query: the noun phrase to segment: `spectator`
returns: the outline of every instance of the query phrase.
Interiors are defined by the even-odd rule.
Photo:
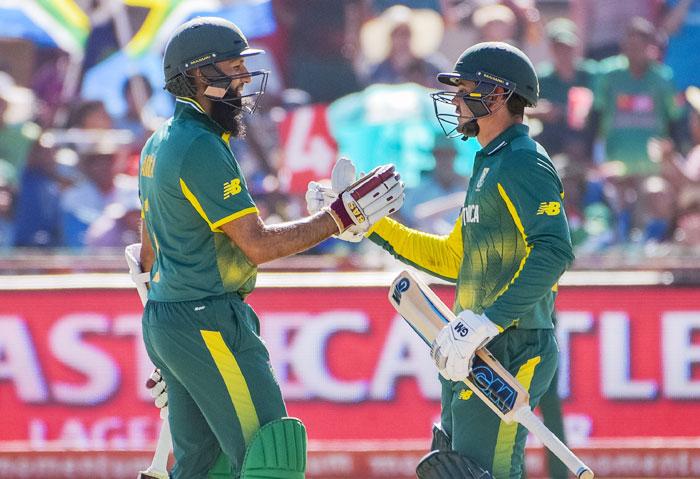
[[[517,19],[513,10],[502,4],[494,3],[482,6],[478,8],[473,12],[472,19],[472,23],[479,33],[480,41],[500,41],[509,43],[514,45],[518,44],[517,39]]]
[[[620,53],[620,47],[626,32],[622,26],[628,23],[631,18],[638,16],[643,18],[650,22],[655,21],[656,6],[657,0],[612,1],[608,0],[570,0],[571,17],[575,22],[582,37],[583,53],[584,57],[596,60],[600,60]]]
[[[296,88],[309,92],[312,103],[327,103],[360,89],[352,63],[352,46],[348,44],[348,19],[351,15],[351,10],[357,7],[359,0],[279,0],[274,5],[278,19],[287,33],[289,38],[286,70],[290,78],[286,83],[291,88]]]
[[[623,53],[621,57],[606,61],[608,70],[601,74],[594,99],[594,110],[591,116],[592,131],[596,132],[603,147],[604,157],[597,159],[605,163],[600,167],[607,179],[609,198],[617,214],[618,240],[627,241],[632,227],[644,228],[651,227],[656,218],[643,221],[641,206],[644,202],[644,183],[648,177],[660,174],[661,165],[650,160],[647,154],[646,144],[651,137],[672,137],[679,145],[682,139],[681,110],[677,103],[669,69],[652,60],[652,53],[657,39],[654,27],[641,17],[635,17],[628,24],[622,46]]]
[[[14,216],[13,211],[16,188],[13,186],[16,184],[15,171],[14,167],[6,161],[0,159],[0,249],[11,247],[14,236]]]
[[[396,5],[400,5],[408,7],[412,9],[431,9],[441,14],[443,0],[371,0],[372,7],[375,12],[380,13]]]
[[[558,17],[547,24],[546,31],[550,44],[552,63],[547,63],[540,68],[540,99],[536,108],[528,111],[528,116],[539,119],[542,123],[542,133],[536,138],[552,156],[561,153],[576,157],[572,160],[588,163],[589,159],[585,153],[591,148],[579,148],[587,139],[583,127],[593,101],[592,91],[595,71],[592,62],[584,62],[576,57],[579,43],[575,24],[570,20]]]
[[[442,18],[435,11],[426,9],[416,10],[400,5],[396,5],[386,10],[379,16],[365,23],[361,30],[361,43],[364,56],[368,61],[373,62],[367,79],[368,83],[380,83],[393,84],[411,82],[434,88],[440,87],[435,76],[448,67],[445,60],[435,54],[442,38],[443,28]]]
[[[98,100],[87,100],[79,103],[73,108],[69,116],[67,124],[68,128],[93,129],[99,130],[110,129],[113,127],[112,121],[103,103]]]
[[[448,138],[441,132],[435,136],[435,143],[432,150],[435,161],[434,168],[423,172],[419,185],[407,192],[402,217],[406,219],[407,225],[424,231],[436,234],[448,234],[452,230],[455,221],[464,202],[464,192],[467,185],[467,179],[456,172],[454,168],[457,151],[453,140]]]
[[[118,175],[115,179],[115,191],[112,202],[107,205],[101,215],[93,222],[89,226],[86,233],[86,245],[93,247],[123,247],[140,241],[140,233],[141,207],[138,195],[138,184],[136,176]]]
[[[37,142],[33,146],[28,157],[27,165],[21,173],[19,191],[17,198],[15,216],[15,232],[14,245],[26,247],[59,247],[62,242],[59,201],[61,188],[68,183],[59,173],[55,159],[56,151],[51,147]]]
[[[700,56],[698,52],[700,48],[700,0],[666,0],[666,11],[661,23],[661,28],[668,37],[668,43],[665,56],[665,63],[671,67],[674,73],[674,81],[677,88],[683,90],[692,85],[700,85],[697,75],[700,70]]]
[[[612,222],[612,213],[608,205],[604,202],[599,183],[590,179],[591,171],[587,164],[574,157],[563,152],[552,157],[552,161],[560,176],[565,194],[564,199],[564,206],[569,224],[572,242],[575,252],[584,254],[599,253],[611,245],[614,241],[614,234]],[[576,149],[576,143],[572,141],[572,151]]]
[[[65,190],[61,195],[60,201],[63,238],[64,245],[71,247],[80,247],[86,244],[85,234],[89,226],[102,215],[106,206],[112,201],[114,185],[113,158],[112,152],[97,152],[83,154],[80,158],[78,165],[80,176],[76,183]]]
[[[24,166],[31,148],[38,138],[40,133],[40,127],[29,120],[33,95],[31,90],[17,86],[10,75],[0,71],[0,159],[9,163],[17,173],[21,172]],[[17,111],[18,109],[28,111]]]
[[[134,136],[134,143],[140,148],[145,141],[147,132],[142,120],[142,111],[151,97],[153,92],[151,84],[145,76],[138,75],[125,80],[122,90],[122,94],[126,101],[127,105],[127,110],[123,116],[114,121],[114,128],[129,130]]]
[[[661,164],[663,177],[670,183],[670,190],[677,192],[677,201],[676,210],[677,216],[675,238],[683,244],[692,244],[699,245],[700,241],[696,241],[698,230],[698,219],[700,219],[700,87],[689,87],[685,94],[690,110],[688,117],[688,127],[693,145],[685,159],[678,151],[673,142],[668,139],[654,138],[649,141],[649,156],[655,161]]]

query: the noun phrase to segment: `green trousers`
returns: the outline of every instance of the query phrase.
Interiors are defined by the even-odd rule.
[[[477,462],[480,466],[491,473],[495,479],[520,479],[524,471],[524,452],[527,430],[516,423],[506,424],[478,397],[472,393],[463,382],[452,382],[440,377],[442,385],[442,404],[441,421],[443,430],[451,437],[453,449]],[[533,409],[549,386],[557,367],[558,355],[558,348],[553,330],[532,330],[512,328],[502,333],[489,343],[487,347],[493,355],[530,393],[530,404]]]
[[[161,371],[168,387],[169,420],[173,438],[173,449],[176,462],[171,475],[175,479],[205,479],[217,460],[218,471],[228,455],[231,477],[237,477],[249,441],[261,425],[287,415],[281,392],[271,369],[268,352],[259,335],[259,321],[254,311],[234,293],[195,301],[168,303],[149,301],[145,308],[142,322],[144,342],[150,359]]]

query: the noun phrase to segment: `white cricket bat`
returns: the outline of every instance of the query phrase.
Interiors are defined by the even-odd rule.
[[[491,354],[485,347],[477,351],[470,376],[463,382],[504,421],[509,424],[514,421],[520,423],[541,440],[544,445],[551,451],[580,479],[591,479],[595,476],[590,469],[538,419],[529,406],[529,393],[522,386]],[[397,311],[429,346],[447,322],[457,319],[454,314],[423,281],[409,271],[402,271],[392,284],[389,293],[389,300]]]
[[[167,469],[167,464],[172,444],[172,440],[167,417],[167,407],[166,405],[162,423],[158,438],[155,452],[150,466],[144,471],[140,471],[137,479],[169,479],[169,475]],[[143,305],[145,305],[147,292],[144,287],[144,273],[141,268],[140,263],[140,255],[141,243],[128,245],[125,249],[125,256],[129,269],[130,274],[136,285],[138,293]]]

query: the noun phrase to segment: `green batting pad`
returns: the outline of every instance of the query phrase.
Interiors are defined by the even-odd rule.
[[[275,420],[262,426],[253,437],[245,455],[240,479],[304,479],[306,467],[306,431],[304,425],[297,418],[287,418]]]

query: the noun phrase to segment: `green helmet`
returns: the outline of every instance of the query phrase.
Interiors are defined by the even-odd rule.
[[[174,32],[166,45],[163,62],[163,70],[166,85],[180,75],[191,69],[234,58],[243,57],[264,53],[263,50],[250,48],[247,39],[241,31],[234,23],[218,17],[197,17],[183,24]]]
[[[445,73],[439,73],[437,77],[440,82],[450,85],[455,85],[460,80],[491,83],[512,91],[526,100],[529,106],[535,106],[539,97],[539,83],[534,67],[528,57],[518,48],[503,42],[483,42],[472,46],[463,52],[455,65],[453,72]]]

